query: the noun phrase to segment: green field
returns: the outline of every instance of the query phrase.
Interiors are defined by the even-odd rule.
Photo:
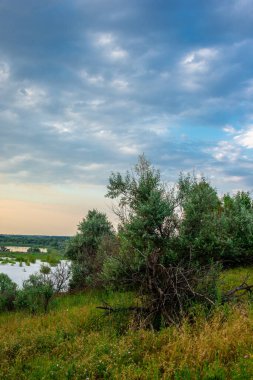
[[[0,315],[0,379],[23,379],[148,379],[240,379],[244,380],[253,378],[253,306],[249,298],[245,298],[240,304],[218,306],[210,317],[206,318],[200,313],[191,323],[186,320],[179,326],[165,328],[158,332],[136,329],[131,316],[122,313],[106,315],[95,307],[105,301],[113,305],[131,305],[135,296],[130,293],[107,293],[100,291],[92,291],[84,293],[60,296],[53,300],[48,314],[30,315],[25,312],[9,312]],[[221,288],[227,289],[241,282],[248,273],[248,283],[253,283],[253,268],[248,268],[225,271],[221,279]]]

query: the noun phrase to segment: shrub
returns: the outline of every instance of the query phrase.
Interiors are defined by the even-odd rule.
[[[28,309],[30,312],[35,313],[41,311],[47,312],[50,300],[53,296],[54,292],[53,285],[50,279],[48,279],[44,274],[40,273],[38,274],[30,275],[29,279],[23,282],[23,288],[18,292],[17,297],[15,303],[16,307],[22,309]]]
[[[6,274],[2,273],[0,273],[0,311],[11,310],[14,308],[14,303],[17,293],[17,286]]]
[[[162,324],[178,323],[195,303],[201,304],[205,308],[210,308],[215,305],[217,295],[215,290],[219,272],[219,267],[205,264],[212,262],[212,256],[208,256],[209,252],[215,253],[209,237],[211,232],[216,231],[211,222],[213,216],[217,214],[217,210],[220,203],[215,190],[203,179],[199,182],[188,177],[180,179],[177,192],[174,188],[169,191],[161,181],[159,171],[152,167],[144,156],[140,156],[138,163],[132,171],[123,176],[119,173],[113,173],[109,179],[108,192],[107,196],[113,199],[118,199],[118,205],[117,214],[120,218],[121,223],[118,235],[120,246],[118,254],[107,257],[103,265],[103,275],[107,282],[113,286],[135,291],[141,301],[141,306],[128,309],[135,312],[138,318],[154,327],[159,329]],[[197,244],[200,239],[201,245]]]
[[[81,289],[87,286],[98,286],[100,280],[100,276],[104,255],[101,250],[100,246],[102,246],[105,239],[114,239],[114,233],[112,225],[108,220],[105,214],[101,213],[96,210],[90,210],[87,215],[78,226],[78,232],[68,243],[66,250],[66,255],[72,262],[72,276],[70,284],[70,288]]]

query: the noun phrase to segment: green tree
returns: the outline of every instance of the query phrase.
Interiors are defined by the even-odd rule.
[[[175,212],[176,202],[173,191],[167,191],[160,177],[160,172],[150,165],[152,164],[142,154],[132,172],[127,172],[124,177],[119,173],[112,173],[109,180],[107,197],[118,200],[118,206],[116,213],[120,219],[119,235],[120,247],[120,257],[109,257],[104,264],[104,273],[107,278],[113,277],[116,283],[117,277],[121,279],[120,283],[123,284],[123,279],[133,286],[134,282],[130,278],[138,278],[139,274],[145,271],[146,259],[154,250],[159,250],[159,259],[162,262],[174,259],[174,253],[171,249],[171,244],[176,235],[177,217]]]
[[[181,260],[187,261],[191,260],[197,263],[206,264],[212,261],[220,260],[221,256],[221,225],[220,221],[221,205],[217,192],[204,177],[198,179],[194,176],[188,175],[185,176],[181,175],[178,182],[178,195],[181,217],[178,238],[178,245],[176,249],[180,253],[179,256]]]
[[[104,261],[103,271],[104,277],[117,287],[121,286],[125,289],[134,289],[142,301],[141,311],[145,321],[150,321],[153,327],[159,329],[163,322],[168,323],[177,323],[186,313],[190,306],[198,302],[208,308],[214,305],[216,294],[216,284],[219,268],[200,266],[195,261],[204,254],[196,243],[200,236],[204,242],[208,235],[204,233],[203,226],[208,226],[210,211],[215,211],[219,203],[216,193],[203,178],[201,182],[181,177],[178,192],[174,190],[167,190],[161,180],[159,171],[152,167],[143,154],[132,172],[127,172],[124,177],[119,173],[113,173],[109,179],[108,192],[107,196],[113,199],[118,199],[118,208],[116,212],[120,219],[119,237],[120,249],[117,256],[110,256]],[[195,256],[194,260],[190,255],[191,247],[194,247]],[[189,241],[185,237],[189,235]]]
[[[231,266],[253,264],[253,207],[252,200],[248,192],[238,192],[233,196],[226,194],[222,199],[221,229],[222,233],[222,247],[221,249],[222,259],[225,265]]]
[[[100,248],[104,239],[114,239],[114,232],[112,224],[108,220],[106,215],[96,210],[90,210],[85,218],[80,223],[78,226],[78,231],[76,235],[68,241],[66,252],[67,257],[72,260],[72,277],[70,285],[73,288],[82,288],[87,285],[91,286],[95,286],[98,282],[103,260],[103,256]]]

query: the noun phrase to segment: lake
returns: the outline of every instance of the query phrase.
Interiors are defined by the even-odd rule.
[[[6,263],[8,264],[1,264],[0,262],[0,273],[4,273],[8,275],[12,281],[14,281],[19,287],[23,287],[22,286],[23,281],[28,279],[31,274],[36,274],[34,273],[39,272],[41,265],[44,264],[48,265],[50,264],[44,263],[40,260],[36,260],[36,263],[31,263],[28,267],[24,262],[22,266],[21,267],[19,263],[12,264]],[[53,271],[55,267],[51,267],[52,271]],[[62,260],[62,262],[66,262],[66,260]]]

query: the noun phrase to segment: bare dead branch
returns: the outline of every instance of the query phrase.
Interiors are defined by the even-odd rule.
[[[252,293],[253,287],[253,285],[249,285],[244,281],[242,284],[234,288],[223,294],[222,298],[223,302],[225,302],[231,300],[236,297],[237,298],[241,297],[246,294],[248,293]]]

